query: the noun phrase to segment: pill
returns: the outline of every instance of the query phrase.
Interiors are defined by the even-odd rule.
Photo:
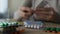
[[[28,28],[30,28],[30,25],[28,25]]]
[[[41,26],[37,25],[37,29],[41,28],[39,27]]]
[[[28,25],[25,25],[25,27],[28,27]]]
[[[35,24],[34,27],[35,28],[37,28]]]
[[[31,25],[31,29],[32,28],[35,26]]]

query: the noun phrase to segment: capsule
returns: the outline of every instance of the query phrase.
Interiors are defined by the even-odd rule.
[[[56,32],[56,28],[51,28],[50,31],[54,33]]]
[[[59,32],[60,32],[60,28],[56,28],[56,31]]]
[[[34,25],[34,28],[37,28],[37,25]]]
[[[37,25],[37,29],[41,28],[39,27],[41,26]]]
[[[47,32],[51,32],[50,31],[51,28],[45,28],[46,33]]]
[[[31,28],[34,28],[33,24],[32,26],[31,24]]]
[[[28,25],[28,29],[29,28],[32,26]]]
[[[25,27],[28,27],[28,25],[25,25]]]

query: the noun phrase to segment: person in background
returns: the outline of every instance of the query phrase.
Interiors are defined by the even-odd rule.
[[[36,8],[40,8],[40,7],[46,7],[47,4],[49,6],[48,3],[51,3],[51,1],[53,1],[53,0],[25,0],[25,2],[21,8],[19,8],[19,10],[15,12],[14,17],[15,20],[18,20],[18,21],[22,19],[28,19],[31,18],[33,21],[34,17],[36,16],[33,14],[33,10],[35,10]],[[54,8],[53,6],[50,6],[50,7],[53,7]],[[33,16],[33,18],[31,18]],[[49,4],[52,5],[52,4]],[[33,14],[33,15],[32,14]],[[31,16],[31,17],[30,16]]]
[[[18,9],[19,10],[15,12],[14,15],[14,20],[21,21],[23,19],[29,19],[29,18],[32,14],[32,9],[28,7],[20,7],[22,8]]]

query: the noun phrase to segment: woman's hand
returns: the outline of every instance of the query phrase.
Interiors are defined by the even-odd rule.
[[[21,7],[20,10],[21,10],[20,13],[21,11],[20,15],[25,19],[29,18],[32,14],[32,9],[28,7]]]

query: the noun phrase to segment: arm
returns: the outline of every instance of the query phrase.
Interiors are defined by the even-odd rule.
[[[27,10],[28,12],[32,10],[30,9],[32,5],[32,0],[25,0],[24,4],[23,5],[19,10],[18,8],[19,12],[18,10],[14,15],[14,19],[19,21],[20,19],[21,21],[22,17],[26,18],[25,14],[27,14],[22,11]],[[29,14],[30,14],[30,13],[29,12]]]

